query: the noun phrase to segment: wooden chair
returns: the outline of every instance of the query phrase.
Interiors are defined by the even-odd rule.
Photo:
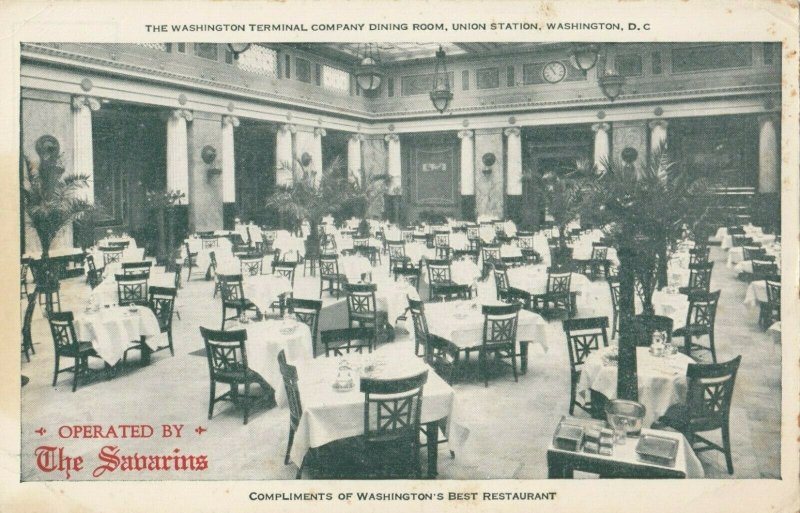
[[[52,262],[47,266],[44,261],[39,260],[37,261],[32,261],[30,267],[33,277],[39,299],[39,304],[43,309],[43,315],[46,317],[52,312],[56,310],[61,311],[60,296],[60,273],[58,269]]]
[[[115,279],[117,284],[118,298],[118,303],[120,306],[141,305],[143,306],[147,304],[148,294],[148,283],[149,273],[140,273],[138,274],[116,274]]]
[[[415,354],[420,357],[419,348],[423,348],[423,355],[427,364],[431,366],[439,376],[449,384],[452,382],[452,378],[459,361],[459,349],[451,342],[429,332],[427,319],[425,315],[424,304],[421,300],[415,300],[408,298],[409,307],[412,317],[415,339]]]
[[[591,403],[579,403],[576,396],[577,388],[584,363],[591,353],[598,350],[602,347],[608,347],[608,337],[607,333],[608,323],[608,317],[597,317],[593,318],[571,319],[561,322],[567,338],[571,375],[571,382],[569,414],[573,415],[575,405],[594,416],[598,415],[593,409]]]
[[[449,231],[435,231],[434,234],[434,245],[436,252],[436,259],[449,259],[451,256],[451,252],[450,243],[449,239],[450,233]]]
[[[123,275],[144,274],[149,275],[151,271],[152,265],[152,261],[142,261],[138,262],[121,262],[121,268]]]
[[[296,367],[287,363],[284,350],[280,350],[277,357],[279,366],[287,396],[287,400],[289,407],[289,432],[286,452],[284,462],[285,466],[289,464],[289,457],[295,434],[298,428],[300,419],[303,411],[298,384],[299,379]],[[302,474],[302,465],[300,465],[297,472],[297,476],[298,480]]]
[[[684,351],[689,357],[693,349],[707,350],[711,352],[713,362],[717,363],[714,339],[715,316],[721,292],[719,290],[712,293],[697,293],[689,296],[689,305],[685,325],[673,332],[673,336],[684,337]],[[709,336],[709,347],[694,343],[693,338],[702,336]]]
[[[725,455],[728,473],[734,474],[729,427],[730,423],[730,412],[736,375],[741,361],[741,355],[727,362],[718,364],[689,364],[687,371],[687,390],[685,403],[670,406],[664,416],[661,417],[653,427],[657,429],[672,428],[683,433],[695,453],[714,449],[720,451]],[[721,431],[722,445],[717,444],[698,434],[717,430]]]
[[[198,267],[197,260],[196,262],[198,253],[190,251],[190,246],[188,242],[184,242],[184,246],[186,255],[184,258],[184,262],[183,265],[187,268],[188,272],[187,277],[187,283],[191,278],[192,269]]]
[[[634,317],[633,322],[635,333],[635,341],[637,347],[648,347],[651,345],[653,334],[657,332],[664,332],[666,335],[666,341],[671,342],[673,330],[673,322],[672,318],[666,316],[641,314]]]
[[[30,353],[35,354],[35,350],[33,346],[32,335],[32,319],[35,308],[36,308],[37,294],[36,289],[29,295],[27,295],[27,304],[25,309],[22,327],[22,337],[21,352],[25,355],[27,362],[30,362]]]
[[[21,258],[20,275],[20,298],[27,298],[29,294],[27,281],[29,269],[30,262],[30,258]]]
[[[210,387],[208,419],[212,419],[215,404],[220,401],[228,400],[242,405],[244,413],[244,425],[248,423],[249,412],[251,404],[257,398],[251,395],[251,386],[256,383],[262,388],[267,406],[271,407],[275,405],[274,390],[260,374],[249,368],[247,358],[246,346],[247,330],[218,331],[200,327],[200,331],[204,341],[210,375]],[[221,383],[229,386],[230,390],[217,398],[216,393],[216,383]],[[240,385],[244,387],[244,394],[240,394],[239,389]]]
[[[374,328],[370,327],[358,327],[354,328],[349,328],[326,330],[321,331],[321,341],[327,358],[331,353],[335,356],[342,356],[346,353],[349,354],[351,350],[355,351],[361,354],[365,347],[370,354],[374,346],[376,333]]]
[[[108,266],[109,264],[114,263],[121,262],[124,250],[124,248],[117,246],[102,246],[98,248],[103,256],[103,260],[104,266]]]
[[[482,276],[486,278],[493,265],[499,264],[503,263],[501,256],[501,249],[499,245],[485,245],[481,247],[482,269]]]
[[[541,256],[534,248],[534,243],[535,237],[533,233],[527,232],[517,232],[517,244],[522,254],[525,263],[530,264],[536,264],[541,262]]]
[[[294,314],[298,321],[302,322],[308,326],[311,332],[312,346],[312,355],[315,355],[316,343],[318,332],[318,326],[319,318],[322,307],[322,300],[302,299],[291,297],[288,302],[288,309],[289,313]]]
[[[143,340],[138,341],[137,343],[126,349],[123,355],[123,365],[127,360],[127,353],[132,350],[137,350],[141,351],[142,361],[149,361],[150,353],[168,349],[173,357],[174,355],[174,350],[172,330],[172,323],[177,289],[173,287],[162,287],[154,286],[149,287],[147,305],[153,312],[158,322],[159,326],[160,332],[167,334],[167,345],[159,347],[152,351]]]
[[[102,270],[98,270],[96,267],[93,255],[89,254],[85,258],[87,270],[87,281],[92,289],[96,288],[102,281]]]
[[[689,250],[690,260],[690,265],[695,264],[706,263],[709,261],[710,253],[710,248],[707,246],[696,247]]]
[[[90,342],[79,341],[74,328],[74,317],[72,312],[50,312],[48,319],[54,344],[55,365],[52,386],[56,386],[58,374],[65,372],[73,372],[73,378],[72,392],[76,391],[79,379],[89,373],[88,362],[89,357],[100,358]],[[73,360],[73,366],[65,368],[60,368],[61,358],[69,358]]]
[[[534,310],[541,313],[547,314],[551,314],[563,311],[571,318],[575,312],[574,295],[571,291],[571,270],[552,266],[548,270],[548,275],[545,294],[538,294],[533,296]]]
[[[759,246],[742,246],[742,260],[747,261],[758,259],[766,255],[766,250]]]
[[[679,292],[688,295],[698,293],[709,293],[711,278],[714,262],[706,262],[708,263],[690,264],[689,267],[690,273],[688,286],[679,288]]]
[[[240,266],[240,271],[243,276],[257,276],[262,274],[263,270],[263,255],[259,253],[248,253],[239,256]]]
[[[507,267],[503,264],[496,264],[492,267],[496,288],[496,295],[497,299],[506,303],[511,302],[509,294],[509,281]]]
[[[394,475],[399,474],[404,477],[421,478],[420,457],[420,426],[423,391],[427,378],[427,370],[422,373],[414,376],[393,380],[362,378],[360,382],[360,390],[364,395],[364,428],[362,457],[369,475]]]
[[[221,288],[220,282],[218,274],[218,264],[215,251],[209,251],[209,258],[210,262],[209,267],[209,272],[212,276],[214,280],[215,284],[214,291],[212,297],[216,297],[217,293],[220,292]]]
[[[779,269],[776,263],[764,260],[752,260],[752,271],[751,280],[756,281],[765,280],[772,276],[779,275]]]
[[[339,272],[338,259],[338,255],[320,255],[319,262],[320,288],[320,298],[323,291],[327,291],[331,295],[339,298],[343,286],[346,282],[346,277]],[[327,288],[325,285],[327,281]]]
[[[429,296],[429,300],[438,299],[442,300],[467,299],[471,294],[469,285],[463,285],[455,283],[452,279],[451,268],[451,262],[448,260],[428,260],[426,264],[428,276]]]
[[[610,263],[608,259],[608,252],[609,248],[603,243],[598,242],[594,242],[591,255],[589,262],[589,269],[590,279],[594,280],[602,273],[602,277],[608,277]]]
[[[231,275],[219,274],[221,296],[222,300],[222,318],[221,329],[224,330],[226,320],[236,319],[241,315],[249,311],[255,311],[256,315],[260,315],[260,311],[257,306],[245,297],[243,287],[242,278],[242,274]],[[234,310],[235,315],[228,317],[227,312],[228,308]]]
[[[396,269],[406,269],[414,266],[410,259],[405,252],[405,241],[386,241],[389,258],[389,274],[392,275]]]
[[[349,327],[370,327],[374,328],[377,334],[383,333],[388,325],[388,312],[377,310],[376,293],[377,285],[373,283],[368,283],[364,284],[347,284],[345,287],[347,297],[348,317]]]
[[[488,357],[494,354],[496,362],[501,358],[510,358],[515,382],[518,381],[516,344],[519,312],[522,305],[515,303],[510,305],[496,306],[483,305],[482,310],[484,317],[482,343],[479,349],[479,364],[484,381],[485,387],[488,387]]]
[[[760,304],[759,324],[765,329],[769,328],[772,324],[781,320],[781,282],[773,279],[766,279],[767,302]]]

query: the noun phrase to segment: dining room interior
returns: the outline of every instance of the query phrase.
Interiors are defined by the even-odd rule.
[[[781,45],[756,41],[687,43],[444,42],[440,43],[23,43],[21,49],[20,272],[22,481],[51,480],[31,455],[63,425],[185,425],[179,450],[208,457],[204,472],[107,473],[103,479],[175,480],[696,478],[780,479],[782,409],[781,268],[781,208]],[[178,449],[156,437],[125,440],[125,452],[156,455]],[[99,441],[90,437],[70,440],[72,455],[95,459]]]

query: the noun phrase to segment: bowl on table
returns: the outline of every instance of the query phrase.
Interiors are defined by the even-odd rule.
[[[646,408],[643,404],[633,401],[618,399],[607,401],[605,409],[607,418],[609,422],[614,429],[616,439],[618,434],[623,441],[625,436],[638,436],[641,432],[643,420],[646,412]]]

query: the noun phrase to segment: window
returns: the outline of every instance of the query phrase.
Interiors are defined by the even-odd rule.
[[[309,61],[305,59],[299,58],[295,58],[295,64],[296,80],[304,82],[311,83],[311,66]]]
[[[543,77],[542,71],[547,62],[540,62],[536,63],[531,63],[523,65],[523,85],[535,85],[547,83]],[[563,80],[564,82],[571,81],[577,81],[586,80],[586,76],[581,71],[577,69],[568,61],[561,61],[565,66],[567,73]],[[598,69],[604,69],[599,61],[597,65]]]
[[[167,46],[169,46],[165,43],[133,43],[135,44],[143,47],[161,51],[168,51]]]
[[[638,76],[642,76],[642,60],[640,55],[636,54],[620,54],[615,57],[616,70],[619,74],[625,77]]]
[[[764,65],[773,65],[775,62],[779,51],[779,47],[777,43],[763,43],[763,59]]]
[[[218,57],[218,51],[217,44],[213,43],[195,43],[195,53],[197,56],[202,58],[216,61]]]
[[[392,77],[388,77],[387,80],[387,93],[389,97],[393,97],[394,95],[394,78]]]
[[[289,79],[291,78],[291,56],[287,54],[288,55],[285,55],[284,78]]]
[[[224,51],[224,55],[225,63],[228,64],[233,64],[234,62],[233,54],[230,50],[226,48]]]
[[[469,72],[468,70],[464,70],[463,72],[462,70],[462,90],[466,91],[469,90]]]
[[[322,87],[329,90],[347,93],[350,91],[350,74],[346,71],[326,65],[322,65]]]
[[[240,54],[236,64],[241,70],[273,77],[277,77],[277,52],[259,45],[254,44],[246,51]]]
[[[514,87],[515,85],[515,70],[514,66],[508,66],[507,69],[507,87]]]
[[[499,68],[487,68],[485,69],[480,69],[476,71],[476,89],[484,89],[499,88]]]
[[[661,52],[653,52],[651,56],[651,60],[652,72],[653,75],[659,75],[662,73],[662,69]]]
[[[685,72],[711,70],[752,66],[752,48],[750,43],[729,43],[727,44],[710,44],[706,45],[672,48],[671,55],[673,72]]]
[[[320,64],[316,63],[314,65],[314,81],[315,85],[320,86],[321,86],[321,68]]]
[[[177,51],[180,53],[186,53],[186,43],[177,43]]]

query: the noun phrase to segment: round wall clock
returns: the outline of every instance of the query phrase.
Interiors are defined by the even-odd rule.
[[[564,79],[567,71],[565,66],[562,62],[558,61],[552,61],[547,63],[544,67],[542,71],[543,78],[550,83],[557,83]]]

